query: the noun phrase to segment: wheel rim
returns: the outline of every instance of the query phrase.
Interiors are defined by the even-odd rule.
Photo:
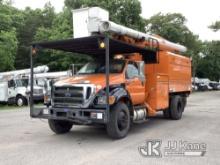
[[[123,110],[119,112],[117,120],[118,129],[121,131],[125,130],[126,128],[127,130],[128,124],[128,117],[127,113]]]
[[[22,106],[23,104],[23,99],[22,98],[18,98],[17,103],[18,106]]]

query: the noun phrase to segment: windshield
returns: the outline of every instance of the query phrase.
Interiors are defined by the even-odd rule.
[[[93,61],[95,62],[90,62],[88,63],[79,70],[77,74],[90,74],[105,73],[105,61]],[[125,61],[123,60],[111,60],[110,63],[110,73],[121,73],[123,70],[125,63]]]
[[[28,79],[17,79],[16,81],[15,79],[17,87],[27,87],[28,85]]]
[[[35,85],[42,87],[45,87],[46,83],[46,79],[42,78],[37,79],[35,81]]]

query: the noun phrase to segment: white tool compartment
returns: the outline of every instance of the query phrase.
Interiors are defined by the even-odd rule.
[[[101,21],[108,21],[109,19],[109,12],[105,10],[98,7],[93,7],[89,8],[84,8],[71,11],[73,12],[73,26],[74,38],[78,38],[91,36],[93,32],[99,32],[99,26],[98,26]]]
[[[8,100],[8,85],[7,81],[3,81],[5,82],[0,82],[0,102],[7,102]]]

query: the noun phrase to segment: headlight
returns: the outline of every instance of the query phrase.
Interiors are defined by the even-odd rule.
[[[99,96],[97,100],[97,104],[102,105],[106,104],[106,96]],[[109,96],[109,104],[111,105],[115,103],[115,97],[113,96]]]
[[[106,104],[106,96],[99,96],[97,100],[97,104],[101,105]]]
[[[36,89],[32,90],[35,91],[32,93],[37,94],[43,94],[43,89]]]
[[[30,90],[28,88],[25,93],[27,94],[25,95],[30,95]]]

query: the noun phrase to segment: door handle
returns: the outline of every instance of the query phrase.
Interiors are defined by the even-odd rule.
[[[126,84],[128,84],[128,85],[132,83],[133,81],[134,83],[134,79],[129,79],[131,80],[126,80]]]

